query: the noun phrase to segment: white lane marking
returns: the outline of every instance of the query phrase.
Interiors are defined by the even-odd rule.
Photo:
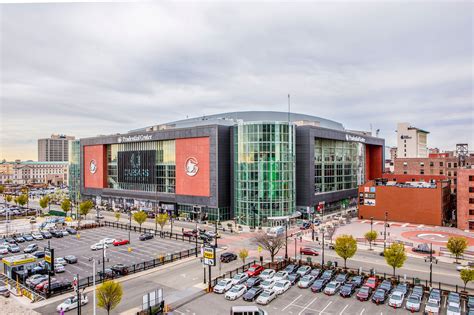
[[[365,308],[363,308],[360,313],[359,315],[361,315],[365,312]]]
[[[179,314],[186,314],[182,312],[177,310],[174,310],[174,312],[177,312]]]
[[[344,311],[347,309],[349,305],[346,305],[343,309],[342,311],[341,309],[340,315],[343,315]]]
[[[320,314],[324,314],[323,313],[332,303],[332,301],[328,301],[330,302],[321,310],[319,314],[322,315]]]
[[[301,298],[302,295],[300,295],[297,297],[289,304],[284,308],[281,310],[283,311],[289,307],[294,303],[300,298]]]
[[[309,308],[310,305],[316,301],[318,297],[315,297],[313,300],[303,307],[303,308],[298,315],[301,315],[305,310]]]

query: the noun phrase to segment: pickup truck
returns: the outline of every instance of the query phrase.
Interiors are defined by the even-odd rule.
[[[439,314],[440,308],[440,304],[438,300],[433,299],[429,299],[427,303],[426,304],[424,312],[425,315],[435,315]]]

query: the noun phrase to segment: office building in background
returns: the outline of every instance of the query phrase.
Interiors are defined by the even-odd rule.
[[[43,162],[68,162],[68,141],[76,139],[74,136],[59,135],[53,134],[50,138],[38,139],[38,161]]]

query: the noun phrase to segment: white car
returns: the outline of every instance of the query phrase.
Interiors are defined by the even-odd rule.
[[[328,284],[327,284],[324,290],[324,293],[328,295],[332,295],[336,294],[338,290],[339,290],[341,285],[340,283],[335,281],[332,281]]]
[[[98,243],[112,244],[115,240],[116,239],[109,238],[105,238],[103,239]]]
[[[37,232],[34,232],[31,234],[34,239],[37,240],[43,240],[43,237],[41,233]]]
[[[396,290],[390,296],[389,300],[388,305],[395,308],[399,308],[402,307],[403,301],[405,297],[404,293]]]
[[[105,247],[106,248],[108,248],[108,245],[103,243],[97,243],[90,246],[91,250],[101,250]]]
[[[57,306],[56,310],[60,313],[61,309],[65,311],[65,312],[73,309],[78,307],[77,302],[77,296],[73,296],[68,298],[62,303]],[[88,299],[86,294],[85,296],[84,293],[81,298],[81,305],[84,305],[88,303]]]
[[[232,286],[232,279],[228,278],[227,278],[220,280],[214,288],[213,290],[215,293],[222,294],[229,290]]]
[[[429,299],[425,306],[425,311],[424,309],[425,314],[439,314],[440,306],[440,304],[438,300],[434,299]]]
[[[59,257],[54,259],[54,264],[60,264],[64,266],[68,264],[67,263],[66,261],[63,257]]]
[[[301,275],[301,277],[302,277],[311,272],[311,267],[309,266],[301,266],[301,268],[300,266],[296,272],[297,273]]]
[[[0,248],[0,255],[5,255],[9,253],[8,248],[9,247],[5,245],[1,245]]]
[[[269,279],[273,278],[273,277],[275,274],[275,270],[271,269],[266,269],[260,273],[259,277],[263,280]]]
[[[274,290],[277,295],[283,294],[285,292],[291,287],[291,282],[288,280],[280,280],[276,282],[272,289]]]
[[[405,308],[409,311],[412,312],[417,312],[420,310],[421,306],[421,296],[417,294],[411,294],[408,298],[406,302]]]
[[[275,284],[275,280],[273,279],[267,279],[263,281],[260,285],[261,288],[265,290],[272,289]]]
[[[309,274],[308,274],[304,276],[298,281],[298,284],[297,284],[299,288],[307,288],[311,286],[314,282],[316,279],[315,277]]]
[[[268,304],[277,297],[277,294],[272,290],[264,290],[258,297],[256,301],[256,303],[264,305],[266,305]]]
[[[275,281],[286,280],[288,279],[288,272],[284,271],[280,271],[276,273],[273,277],[273,278]]]
[[[234,276],[232,279],[232,284],[235,285],[242,284],[246,282],[249,277],[248,276],[246,273],[239,273],[235,275]]]
[[[448,306],[447,307],[447,311],[446,315],[461,315],[461,311],[460,304],[455,302],[449,302]]]
[[[230,290],[225,293],[225,299],[230,300],[235,300],[239,298],[244,294],[246,293],[247,289],[244,285],[240,285],[240,284],[238,285],[234,285]]]
[[[54,270],[56,273],[60,273],[65,272],[65,268],[62,264],[56,263],[58,264],[54,264]]]

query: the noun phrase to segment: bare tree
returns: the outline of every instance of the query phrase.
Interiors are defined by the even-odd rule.
[[[285,238],[283,235],[275,236],[270,236],[264,233],[260,233],[254,238],[255,242],[270,253],[271,258],[271,262],[273,262],[275,256],[279,251],[285,244]]]

